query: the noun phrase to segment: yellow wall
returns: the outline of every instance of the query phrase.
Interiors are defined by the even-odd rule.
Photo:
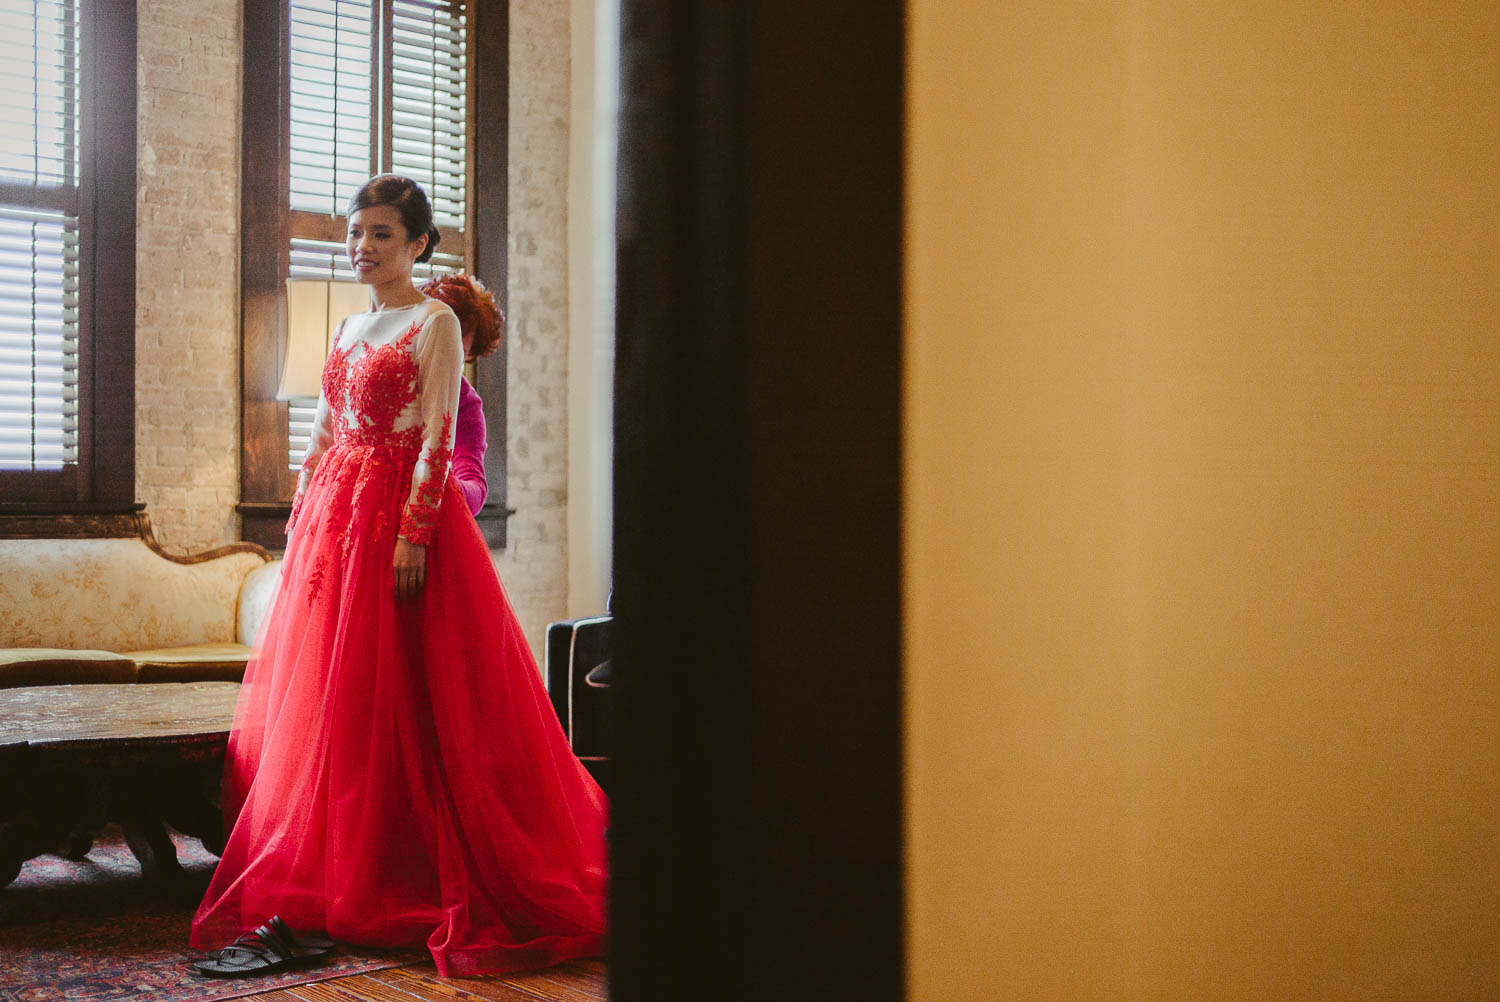
[[[1492,0],[1221,3],[991,3],[915,0],[910,5],[907,520],[910,997],[916,1000],[1059,999],[1500,998],[1500,8]]]

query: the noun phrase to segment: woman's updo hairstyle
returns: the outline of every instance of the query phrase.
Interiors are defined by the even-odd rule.
[[[465,274],[446,274],[431,278],[419,288],[422,293],[445,303],[452,309],[460,322],[461,333],[473,336],[470,352],[476,358],[491,354],[500,344],[503,322],[503,315],[492,294],[477,277]]]
[[[350,218],[358,210],[386,204],[396,209],[410,241],[423,233],[428,237],[427,243],[415,262],[420,263],[430,260],[440,239],[440,234],[434,224],[432,207],[426,193],[415,181],[400,175],[382,174],[371,178],[359,188],[349,202],[345,215]]]

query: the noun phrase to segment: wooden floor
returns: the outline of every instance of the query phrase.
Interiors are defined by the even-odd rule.
[[[276,990],[246,997],[242,1002],[413,1002],[417,1000],[439,1000],[452,1002],[606,1002],[606,974],[603,962],[598,959],[572,962],[529,974],[472,978],[440,979],[431,964],[391,969]]]

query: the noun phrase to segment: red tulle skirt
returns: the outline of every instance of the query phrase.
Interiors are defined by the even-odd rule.
[[[339,442],[324,456],[306,493],[286,551],[280,590],[244,679],[230,739],[224,782],[227,845],[192,926],[193,947],[217,949],[278,913],[295,929],[322,930],[337,940],[378,947],[427,946],[442,976],[522,970],[601,952],[605,926],[606,798],[570,750],[478,529],[451,479],[446,490],[420,596],[406,603],[394,599],[392,560],[399,515],[408,493],[414,454]]]

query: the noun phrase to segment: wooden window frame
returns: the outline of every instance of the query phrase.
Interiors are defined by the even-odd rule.
[[[134,0],[88,0],[80,4],[85,51],[82,86],[84,96],[80,134],[82,168],[76,208],[80,223],[80,250],[78,462],[58,471],[0,470],[0,514],[43,515],[81,515],[131,513],[143,507],[135,502],[135,254],[100,253],[136,245],[137,75],[137,12]],[[5,185],[6,201],[50,207],[54,201],[19,185]]]
[[[343,228],[336,217],[290,209],[290,29],[288,0],[244,0],[244,35],[242,169],[242,329],[241,494],[242,538],[278,551],[285,546],[284,530],[297,480],[287,465],[288,405],[274,398],[286,346],[285,280],[290,270],[290,241],[294,237],[343,242]],[[464,234],[468,270],[483,279],[506,309],[508,158],[508,4],[502,0],[469,0],[469,155],[468,220]],[[506,520],[513,511],[506,506],[506,338],[498,352],[475,363],[474,385],[483,400],[489,447],[484,461],[489,495],[476,520],[492,549],[506,546]]]

